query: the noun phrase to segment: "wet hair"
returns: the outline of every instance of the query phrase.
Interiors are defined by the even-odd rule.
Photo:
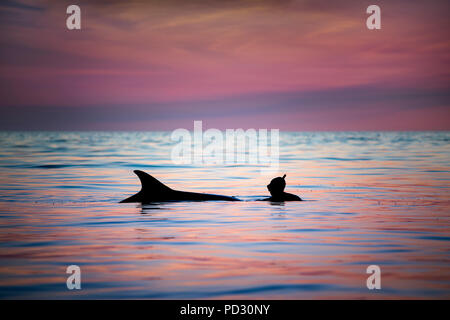
[[[286,175],[285,173],[283,177],[279,177],[272,179],[270,183],[267,187],[271,193],[280,193],[284,191],[286,184],[285,179]]]

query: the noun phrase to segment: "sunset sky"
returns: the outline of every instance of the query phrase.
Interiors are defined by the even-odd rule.
[[[450,130],[450,76],[449,1],[398,0],[306,1],[260,1],[256,0],[208,1],[204,0],[132,1],[8,1],[0,2],[0,96],[0,130],[168,130],[182,127],[192,129],[194,120],[203,120],[204,127],[227,128],[276,128],[295,131],[328,130]],[[77,3],[81,8],[81,30],[69,31],[66,27],[66,7]],[[366,9],[371,3],[381,6],[381,30],[367,30],[366,25]]]

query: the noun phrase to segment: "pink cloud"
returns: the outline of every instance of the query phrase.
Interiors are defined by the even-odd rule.
[[[74,106],[85,107],[93,105],[163,103],[222,98],[261,93],[306,92],[363,86],[383,86],[390,89],[446,89],[450,83],[449,60],[448,22],[445,2],[405,4],[397,1],[381,1],[382,13],[382,31],[368,31],[365,26],[365,4],[358,1],[343,2],[342,6],[325,5],[321,2],[301,1],[276,5],[270,2],[238,2],[230,6],[202,3],[189,5],[174,1],[168,4],[132,2],[125,6],[118,3],[113,5],[87,3],[82,5],[83,30],[74,32],[65,30],[63,20],[64,5],[57,2],[46,3],[46,10],[36,12],[20,11],[25,23],[4,26],[5,37],[0,40],[5,50],[0,60],[3,106]],[[389,105],[394,109],[396,100]],[[330,128],[340,125],[329,123]]]

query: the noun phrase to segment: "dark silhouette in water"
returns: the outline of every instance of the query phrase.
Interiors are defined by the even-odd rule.
[[[284,191],[286,184],[285,180],[286,174],[282,177],[278,177],[273,179],[267,187],[270,193],[271,193],[271,197],[262,200],[266,201],[278,202],[289,201],[302,201],[302,199],[296,195],[284,192]]]
[[[142,203],[158,202],[171,201],[203,201],[212,200],[235,201],[242,201],[234,197],[210,194],[187,192],[174,190],[165,185],[150,175],[140,170],[135,170],[134,172],[140,179],[142,186],[141,191],[134,195],[120,202],[121,203],[139,202]]]
[[[134,170],[134,172],[140,179],[142,186],[141,191],[134,195],[124,200],[120,201],[120,203],[130,203],[134,202],[143,203],[173,201],[209,201],[213,200],[232,201],[242,201],[234,197],[219,195],[201,193],[187,192],[174,190],[162,183],[152,176],[140,170]],[[267,187],[271,194],[271,198],[260,199],[263,201],[282,202],[287,201],[302,201],[302,199],[296,195],[284,192],[286,184],[285,180],[286,174],[282,177],[274,178]]]

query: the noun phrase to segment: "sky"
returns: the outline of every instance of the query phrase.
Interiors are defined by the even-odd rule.
[[[22,1],[9,0],[0,2],[0,130],[172,130],[176,128],[193,129],[193,120],[202,120],[205,128],[275,128],[293,131],[389,130],[450,130],[450,39],[449,1],[351,0],[347,1],[301,0],[243,0],[87,1]],[[81,30],[67,30],[66,25],[66,7],[76,3],[81,7]],[[381,30],[368,30],[366,26],[366,7],[375,3],[381,7]]]

